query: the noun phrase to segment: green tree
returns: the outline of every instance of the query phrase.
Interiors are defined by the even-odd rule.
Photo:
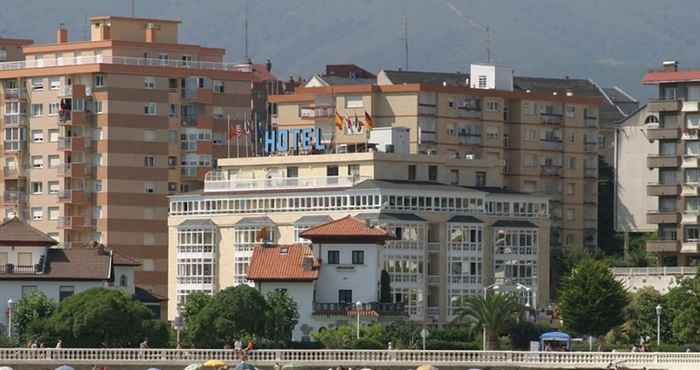
[[[379,301],[382,303],[392,303],[391,290],[391,279],[389,274],[386,270],[382,270],[380,277],[380,294]]]
[[[204,306],[195,316],[185,323],[193,345],[202,348],[220,348],[234,343],[236,339],[249,335],[264,337],[267,306],[265,299],[256,289],[246,285],[241,285],[234,287],[230,287],[218,292],[209,303]]]
[[[627,344],[632,343],[636,343],[640,337],[656,337],[657,325],[657,319],[656,306],[662,305],[661,326],[662,341],[666,342],[672,337],[672,320],[670,319],[671,311],[667,309],[668,307],[665,297],[651,287],[645,287],[630,295],[630,302],[627,307],[625,312],[627,319],[623,331],[626,337]]]
[[[267,304],[266,317],[266,338],[274,341],[285,342],[291,341],[293,331],[298,322],[299,315],[297,308],[297,303],[288,295],[286,291],[278,290],[267,293],[266,299]]]
[[[457,310],[457,320],[462,321],[470,326],[472,330],[480,331],[484,329],[486,333],[487,343],[486,349],[491,350],[497,349],[498,345],[498,338],[503,334],[507,332],[513,323],[515,323],[523,311],[523,308],[515,295],[508,293],[489,294],[485,297],[481,296],[473,296],[463,297]]]
[[[607,265],[603,262],[594,260],[590,258],[586,258],[577,264],[563,282],[559,295],[559,304],[565,328],[580,334],[587,334],[597,336],[604,335],[613,328],[624,323],[625,319],[624,310],[628,302],[628,298],[625,289],[621,283],[614,278]]]
[[[662,316],[662,325],[669,321],[671,322],[672,332],[676,342],[680,344],[696,343],[700,343],[700,311],[700,278],[697,274],[695,277],[683,279],[677,286],[672,289],[664,296],[666,303],[663,307]]]
[[[23,296],[17,303],[13,311],[13,330],[18,339],[19,343],[23,344],[31,340],[39,340],[43,342],[47,333],[47,320],[55,311],[57,307],[57,302],[50,300],[42,291],[34,291]]]
[[[142,303],[134,299],[125,292],[117,289],[94,288],[72,296],[63,301],[56,312],[50,318],[52,331],[55,336],[62,339],[65,347],[114,347],[119,348],[134,347],[151,334],[148,330],[153,328],[151,321],[152,314]]]
[[[181,311],[182,317],[185,321],[189,320],[195,316],[208,304],[213,300],[213,297],[209,294],[202,292],[194,292],[187,295],[186,302]]]
[[[325,349],[382,349],[386,348],[387,337],[383,326],[379,324],[373,324],[371,325],[361,325],[360,330],[360,340],[357,339],[356,326],[352,325],[344,325],[331,329],[321,330],[312,334],[312,337],[321,343]]]
[[[401,320],[390,323],[385,329],[388,340],[392,342],[394,348],[399,349],[416,349],[421,339],[420,333],[422,328],[417,322],[409,320]]]

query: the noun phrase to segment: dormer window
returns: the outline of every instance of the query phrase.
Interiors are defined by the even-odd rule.
[[[128,279],[126,275],[121,275],[120,277],[119,286],[123,288],[126,288],[128,284]]]

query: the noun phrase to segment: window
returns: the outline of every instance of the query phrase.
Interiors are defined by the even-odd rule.
[[[175,193],[177,190],[177,183],[175,182],[169,182],[168,185],[168,192],[171,193]]]
[[[99,100],[96,100],[95,103],[95,113],[100,114],[104,113],[103,106],[103,101]]]
[[[156,82],[154,77],[145,77],[144,80],[144,88],[147,89],[155,89]]]
[[[59,207],[48,207],[47,211],[48,215],[48,219],[51,221],[57,221],[59,217]]]
[[[413,181],[416,180],[416,165],[408,165],[408,179],[409,181]]]
[[[181,59],[184,66],[188,66],[192,64],[193,58],[191,55],[182,55]]]
[[[147,103],[144,107],[144,114],[147,115],[157,115],[157,107],[156,103]]]
[[[352,251],[352,264],[355,265],[363,265],[364,263],[364,251],[360,250],[356,250]]]
[[[41,182],[31,182],[31,190],[32,194],[41,194],[43,191],[43,183]]]
[[[475,186],[480,187],[485,187],[486,185],[486,176],[487,176],[486,172],[479,171],[477,172],[476,173],[476,178],[475,176],[476,181],[475,182]]]
[[[155,156],[151,155],[146,155],[144,158],[144,167],[149,168],[153,168],[157,167],[156,158]]]
[[[355,177],[359,176],[360,174],[360,166],[356,164],[352,164],[347,166],[347,172],[348,176]]]
[[[353,304],[352,294],[352,290],[348,290],[342,289],[338,291],[338,303],[345,304]]]
[[[534,128],[535,129],[527,129],[527,140],[530,141],[538,141],[538,129]]]
[[[100,74],[96,74],[94,79],[94,83],[95,87],[103,87],[104,85],[104,75]]]
[[[32,142],[37,143],[43,143],[44,141],[44,139],[43,130],[32,130],[31,133]]]
[[[224,85],[223,81],[219,80],[213,80],[213,91],[216,93],[223,94],[224,92]]]
[[[487,76],[481,75],[479,76],[478,77],[478,88],[482,89],[487,88]]]
[[[178,89],[177,88],[177,79],[171,78],[168,81],[169,85],[169,89],[174,90]]]
[[[569,221],[574,221],[575,219],[575,213],[574,209],[569,208],[567,209],[566,210],[566,220]]]
[[[144,184],[144,191],[147,193],[155,193],[155,184],[151,182],[147,182],[145,183]]]
[[[92,132],[92,136],[93,140],[99,141],[100,140],[104,140],[103,130],[100,128],[94,128]]]
[[[85,100],[83,99],[73,99],[73,103],[72,110],[78,112],[80,112],[84,111],[85,105]]]
[[[573,105],[567,104],[565,108],[566,116],[568,118],[574,118],[575,116],[576,111],[576,107]]]
[[[169,156],[168,159],[168,166],[171,170],[172,169],[176,168],[177,164],[177,157],[173,156]]]
[[[57,129],[49,129],[48,132],[48,136],[49,142],[57,142],[59,137],[59,130]]]
[[[574,170],[576,169],[576,158],[572,157],[570,157],[569,160],[569,169]]]
[[[363,98],[362,96],[347,96],[346,99],[346,108],[362,108],[364,107]]]
[[[43,168],[44,166],[43,157],[41,156],[32,156],[31,158],[32,168]]]
[[[121,275],[119,281],[119,286],[123,288],[127,287],[128,283],[128,279],[126,275]]]
[[[339,176],[339,170],[337,165],[330,165],[332,166],[327,166],[327,172],[326,176],[329,177],[335,177]]]
[[[44,87],[44,83],[43,78],[33,78],[31,81],[33,91],[39,91],[43,90]]]
[[[430,165],[429,167],[428,165],[428,180],[431,181],[437,181],[438,175],[438,167],[434,165]]]
[[[700,229],[696,226],[686,226],[685,229],[685,240],[689,242],[693,242],[700,241]]]
[[[60,186],[58,181],[49,181],[48,184],[48,193],[51,194],[58,194],[58,193],[60,190]]]
[[[48,115],[50,116],[54,115],[58,115],[60,107],[58,102],[54,102],[56,103],[49,103],[49,108]]]
[[[286,174],[287,178],[297,178],[298,176],[298,167],[287,167],[286,170]]]
[[[73,295],[75,290],[74,286],[60,286],[59,289],[59,302],[61,302],[65,299]]]
[[[60,78],[56,77],[52,77],[49,79],[50,85],[50,89],[53,90],[58,90],[60,87]]]
[[[43,219],[43,208],[41,207],[32,207],[31,210],[31,216],[33,221],[39,221]]]
[[[340,252],[337,250],[329,250],[328,253],[328,259],[327,264],[333,264],[331,265],[339,264],[340,262]]]
[[[575,191],[575,183],[568,183],[566,186],[567,191],[567,195],[574,195]]]
[[[101,192],[103,188],[102,185],[102,181],[100,180],[95,180],[94,183],[94,191],[97,192]]]
[[[455,169],[450,169],[450,183],[454,185],[460,184],[459,183],[459,170]]]
[[[496,112],[500,111],[500,103],[496,101],[488,101],[487,104],[487,111]]]
[[[575,133],[571,133],[569,136],[569,142],[572,144],[576,143],[575,142],[576,137]]]
[[[31,107],[31,113],[33,117],[37,117],[42,115],[43,113],[43,104],[32,104]]]

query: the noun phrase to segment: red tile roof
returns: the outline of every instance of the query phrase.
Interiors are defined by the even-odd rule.
[[[47,252],[44,270],[40,273],[4,273],[0,274],[0,280],[64,280],[68,281],[73,280],[110,280],[112,267],[110,263],[110,252],[100,248],[90,248],[80,247],[71,249],[55,248],[50,248]]]
[[[278,79],[274,74],[267,70],[266,64],[253,64],[253,74],[254,80],[258,82],[265,81],[274,81]]]
[[[369,237],[370,238],[387,239],[392,238],[390,234],[381,228],[369,226],[366,221],[351,216],[347,216],[340,219],[332,221],[328,223],[316,226],[306,230],[299,236],[312,240],[316,237],[321,238],[325,238],[329,237],[334,238],[342,237],[361,238]]]
[[[656,84],[664,82],[675,82],[696,81],[700,81],[700,70],[681,70],[677,71],[656,71],[648,72],[644,77],[641,82],[643,84]]]
[[[21,246],[40,246],[44,247],[56,245],[58,242],[46,234],[17,218],[12,218],[5,221],[0,224],[0,245]]]
[[[281,246],[267,247],[259,246],[255,247],[251,260],[248,272],[248,279],[255,281],[312,281],[317,279],[319,274],[319,263],[313,256],[311,249],[307,246],[301,245],[289,245],[287,246]],[[310,268],[304,269],[304,259],[309,257],[311,264]]]

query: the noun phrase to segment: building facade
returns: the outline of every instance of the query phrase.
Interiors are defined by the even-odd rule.
[[[204,174],[213,167],[216,158],[228,156],[227,148],[229,117],[233,126],[250,116],[252,82],[255,76],[251,65],[223,64],[224,50],[180,43],[178,39],[179,21],[118,17],[92,17],[90,21],[90,40],[69,41],[67,30],[59,26],[55,43],[24,45],[19,61],[0,63],[0,128],[2,136],[0,191],[3,195],[0,210],[1,217],[19,217],[56,239],[66,248],[96,240],[143,263],[136,275],[137,284],[162,296],[167,293],[167,195],[202,188]]]
[[[239,284],[249,284],[248,271],[254,248],[259,245],[283,245],[309,243],[301,234],[313,226],[352,216],[382,227],[396,238],[384,244],[380,266],[390,274],[392,303],[402,303],[411,319],[432,323],[442,323],[453,317],[457,297],[467,294],[480,294],[482,288],[496,281],[506,288],[520,283],[530,289],[521,293],[542,308],[549,300],[550,214],[549,197],[503,190],[503,160],[453,158],[446,155],[371,152],[287,155],[219,160],[220,169],[208,174],[203,191],[171,196],[169,224],[169,301],[182,305],[190,292],[199,291],[210,293]],[[170,320],[176,316],[178,307],[171,303],[168,315]],[[326,292],[328,297],[336,297],[337,292]],[[343,274],[333,269],[327,273]]]
[[[366,111],[378,127],[401,127],[409,129],[411,153],[445,155],[451,158],[479,158],[505,161],[503,186],[517,192],[547,194],[551,196],[552,235],[551,240],[554,246],[597,246],[598,119],[600,98],[579,95],[563,90],[540,92],[514,89],[512,71],[501,67],[478,66],[471,74],[381,71],[374,84],[331,84],[321,87],[298,88],[292,95],[271,96],[271,101],[276,104],[277,115],[272,120],[280,128],[319,127],[329,134],[325,139],[340,144],[339,149],[351,151],[368,140],[365,131],[354,129],[356,120],[362,120]],[[349,122],[347,129],[334,131],[336,112]],[[470,75],[474,86],[469,86]]]

